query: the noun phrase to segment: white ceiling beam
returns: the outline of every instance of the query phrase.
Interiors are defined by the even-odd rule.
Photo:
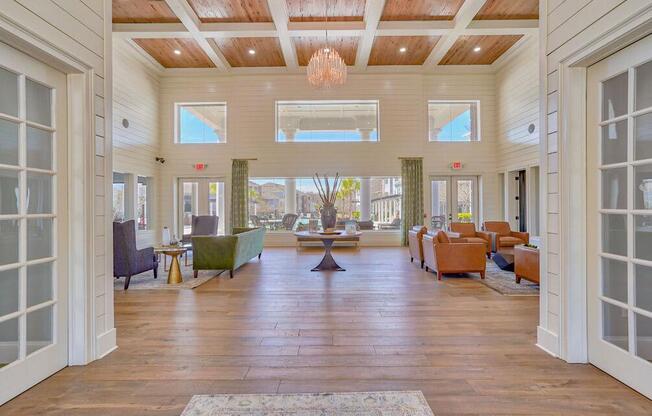
[[[204,37],[211,38],[251,37],[277,37],[278,35],[275,25],[271,22],[267,23],[204,23],[200,25],[200,32]]]
[[[298,67],[298,62],[294,45],[291,39],[288,27],[289,17],[286,0],[267,0],[268,4],[277,33],[286,65],[289,70],[296,70]]]
[[[367,0],[366,2],[364,18],[365,30],[359,41],[355,66],[359,69],[365,69],[368,65],[369,58],[382,13],[385,4],[385,0]]]
[[[201,24],[200,20],[190,5],[186,0],[164,0],[176,15],[201,48],[217,68],[224,70],[230,70],[230,65],[218,48],[213,46],[201,33],[200,28]]]
[[[462,35],[487,0],[466,0],[461,7],[453,20],[454,26],[450,32],[442,36],[433,49],[423,65],[428,66],[437,65],[454,44],[458,37]]]
[[[454,21],[380,21],[374,36],[441,36],[446,35],[454,30]],[[190,38],[194,36],[180,23],[118,23],[112,25],[115,38]],[[199,33],[205,38],[262,37],[279,37],[274,23],[204,23],[199,25]],[[327,28],[329,35],[347,37],[361,37],[365,31],[365,22],[291,22],[287,25],[290,37],[306,36],[311,37],[324,37]],[[537,34],[539,20],[484,20],[473,21],[460,33],[466,35],[486,35]]]
[[[453,30],[455,24],[451,21],[381,21],[378,25],[376,36],[441,36],[446,34]]]
[[[530,19],[526,20],[472,20],[463,32],[463,35],[515,35],[519,34],[526,35],[530,35],[537,34],[539,29],[539,21],[535,19]]]
[[[184,25],[180,23],[117,23],[112,25],[113,36],[117,38],[192,38],[191,33],[187,31]]]

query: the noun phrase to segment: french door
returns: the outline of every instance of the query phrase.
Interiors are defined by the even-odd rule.
[[[431,178],[431,196],[432,200],[431,211],[433,217],[440,217],[445,219],[447,226],[451,222],[470,222],[478,224],[478,178],[475,176],[440,176]]]
[[[652,399],[652,35],[588,68],[587,119],[587,204],[588,212],[587,221],[588,241],[587,282],[589,358],[592,363]]]
[[[218,234],[223,235],[224,233],[225,209],[224,202],[224,183],[223,179],[217,178],[180,178],[178,183],[179,209],[179,224],[178,228],[179,236],[189,236],[191,231],[191,220],[193,215],[213,215],[219,217],[218,228]]]
[[[8,400],[64,367],[68,364],[67,311],[67,210],[66,191],[67,154],[66,75],[0,42],[0,405]]]

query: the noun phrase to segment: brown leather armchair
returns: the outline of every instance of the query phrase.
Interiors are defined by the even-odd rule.
[[[408,233],[408,244],[411,260],[412,263],[416,257],[420,262],[420,266],[422,269],[424,265],[423,248],[423,236],[427,231],[426,226],[414,226]]]
[[[485,276],[486,264],[485,253],[486,255],[486,246],[481,243],[470,243],[462,238],[449,238],[445,232],[440,231],[435,234],[425,234],[423,238],[424,259],[427,271],[431,269],[437,271],[438,280],[441,280],[443,273],[469,273],[478,272],[483,280]]]
[[[500,252],[502,248],[512,248],[517,245],[525,244],[529,244],[529,233],[512,231],[508,222],[500,221],[484,221],[484,230],[487,232],[492,232],[496,234],[496,252]]]
[[[480,243],[485,244],[486,248],[486,254],[489,259],[491,256],[491,237],[488,232],[476,231],[475,223],[451,222],[450,227],[451,231],[459,234],[460,238],[464,238],[467,242],[472,243]]]

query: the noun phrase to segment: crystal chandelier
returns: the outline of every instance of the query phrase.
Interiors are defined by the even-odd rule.
[[[328,38],[328,0],[326,3],[326,46],[317,50],[312,56],[307,67],[307,74],[309,83],[313,86],[319,88],[328,88],[344,84],[347,78],[347,68],[344,61],[336,50],[329,45]]]

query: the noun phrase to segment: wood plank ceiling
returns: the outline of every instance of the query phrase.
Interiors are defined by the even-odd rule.
[[[441,61],[439,65],[490,65],[504,53],[512,47],[523,35],[502,35],[500,36],[460,36]]]
[[[224,56],[232,67],[274,67],[285,66],[285,61],[283,56],[278,38],[272,37],[261,38],[245,37],[240,38],[216,38],[215,42]]]
[[[366,0],[286,0],[287,4],[289,19],[292,22],[303,22],[326,21],[326,13],[328,9],[328,21],[362,21],[364,16]]]
[[[203,23],[222,22],[226,23],[261,22],[272,22],[272,17],[268,5],[267,0],[242,0],[238,1],[224,0],[187,0],[199,18]]]
[[[476,20],[504,20],[527,19],[538,19],[539,5],[539,0],[487,0],[487,1],[475,17]]]
[[[440,0],[436,1],[430,0],[386,0],[384,9],[380,20],[389,21],[403,21],[426,20],[452,20],[459,10],[464,2],[464,0]]]
[[[224,64],[224,69],[246,67],[305,67],[314,52],[325,45],[324,31],[327,5],[329,26],[329,41],[350,67],[407,65],[427,67],[441,65],[492,65],[525,36],[537,33],[539,0],[486,0],[468,26],[461,26],[453,21],[464,5],[466,0],[385,0],[382,10],[367,0],[113,0],[114,31],[131,40],[166,68],[210,68]],[[365,13],[374,13],[379,22],[378,27],[365,26]],[[492,20],[481,26],[471,26],[481,20]],[[176,16],[173,10],[183,10],[184,16]],[[517,24],[499,22],[518,19]],[[447,41],[436,44],[448,34]],[[177,25],[156,25],[169,23]]]
[[[311,57],[317,50],[326,46],[326,42],[324,38],[316,37],[295,37],[293,39],[296,50],[298,61],[300,66],[307,66]],[[351,66],[355,64],[358,42],[358,37],[329,37],[329,45],[338,51],[338,52],[348,66]]]
[[[369,65],[422,65],[425,61],[440,38],[439,36],[377,36],[374,42],[369,60]]]
[[[178,18],[170,8],[164,1],[138,0],[113,0],[112,9],[113,23],[173,23],[180,22]]]
[[[143,49],[161,64],[164,68],[211,68],[215,66],[194,39],[177,38],[175,39],[134,39],[134,42]]]

